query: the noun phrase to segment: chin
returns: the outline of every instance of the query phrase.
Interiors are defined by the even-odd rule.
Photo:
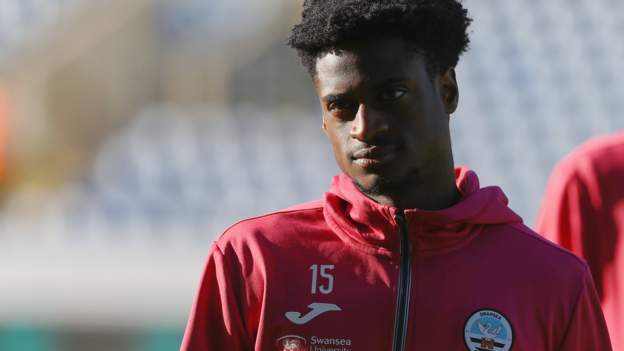
[[[381,175],[375,174],[369,174],[365,176],[357,178],[356,177],[352,177],[357,188],[365,194],[372,196],[381,195],[392,193],[398,188],[401,188],[400,182],[392,179],[392,178]]]
[[[349,174],[360,191],[371,196],[383,195],[400,194],[410,187],[412,185],[419,182],[420,176],[420,172],[416,169],[411,171],[385,172]]]

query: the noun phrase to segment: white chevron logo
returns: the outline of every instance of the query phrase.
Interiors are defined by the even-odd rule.
[[[322,314],[327,312],[336,311],[341,311],[340,307],[334,304],[318,303],[313,303],[307,306],[311,309],[307,314],[302,316],[301,312],[289,311],[291,312],[286,312],[285,317],[293,323],[299,325],[305,324]]]

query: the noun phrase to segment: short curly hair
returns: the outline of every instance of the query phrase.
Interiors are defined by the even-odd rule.
[[[424,55],[429,73],[433,75],[442,73],[450,67],[457,65],[460,55],[468,49],[469,40],[467,29],[472,20],[459,0],[304,0],[301,24],[294,25],[288,44],[297,51],[303,64],[313,77],[316,72],[316,60],[325,53],[338,49],[347,43],[373,37],[399,37],[415,46],[417,51]]]

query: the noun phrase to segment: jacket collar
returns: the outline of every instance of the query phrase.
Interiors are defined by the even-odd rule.
[[[478,177],[474,172],[466,168],[458,167],[455,171],[457,187],[462,196],[459,202],[452,206],[442,210],[430,211],[418,209],[405,209],[404,213],[409,233],[410,241],[419,256],[445,252],[455,249],[471,241],[484,225],[522,222],[521,218],[507,207],[508,199],[499,187],[490,187],[480,188]],[[324,215],[328,224],[340,238],[348,244],[367,253],[385,256],[395,256],[399,250],[399,226],[396,219],[399,209],[377,203],[360,192],[349,177],[344,174],[333,177],[331,189],[325,194],[323,208]]]

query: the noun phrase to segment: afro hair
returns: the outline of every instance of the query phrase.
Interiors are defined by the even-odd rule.
[[[469,41],[467,29],[471,22],[467,12],[459,0],[304,0],[301,23],[294,26],[288,44],[298,52],[303,64],[311,75],[315,74],[316,59],[328,52],[335,50],[348,43],[373,37],[399,37],[413,45],[415,49],[425,57],[430,74],[438,74],[453,66],[457,65],[460,55],[468,49]]]

